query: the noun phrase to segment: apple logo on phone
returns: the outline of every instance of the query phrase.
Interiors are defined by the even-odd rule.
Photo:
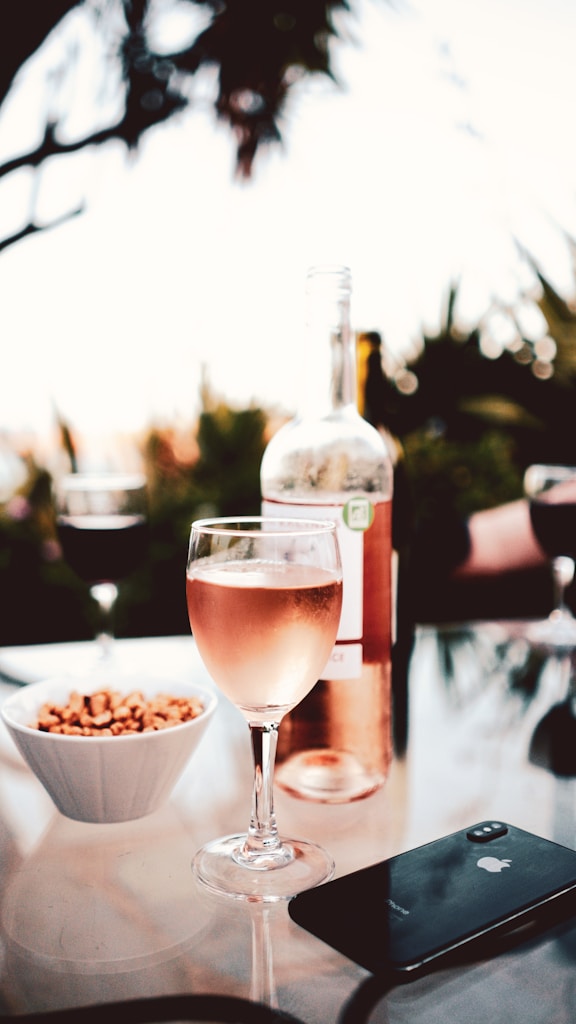
[[[492,873],[500,872],[505,868],[509,867],[511,863],[511,859],[501,859],[491,856],[486,856],[479,859],[477,862],[478,867]]]

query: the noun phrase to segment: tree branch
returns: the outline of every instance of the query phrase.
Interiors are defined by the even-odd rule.
[[[120,88],[124,90],[121,120],[73,141],[58,140],[59,121],[53,116],[47,119],[42,140],[36,147],[0,163],[0,180],[23,168],[39,169],[49,158],[67,155],[114,140],[123,141],[129,149],[135,149],[146,132],[189,106],[188,82],[204,65],[218,68],[219,91],[215,104],[215,115],[226,122],[237,139],[236,172],[247,180],[252,174],[255,157],[262,145],[281,141],[279,120],[292,85],[307,74],[320,73],[331,77],[329,42],[338,35],[332,19],[336,10],[350,10],[349,0],[237,0],[188,0],[196,6],[208,8],[212,16],[209,25],[192,43],[168,55],[156,53],[149,43],[148,22],[151,12],[152,0],[118,0],[122,7],[125,25],[106,60],[111,63],[115,77],[120,69]],[[0,71],[0,104],[19,70],[69,11],[82,5],[82,0],[43,0],[43,18],[37,21],[35,0],[17,0],[18,17],[5,36],[13,50],[12,57]],[[41,227],[31,222],[21,231],[0,243],[0,251]],[[0,13],[0,39],[8,19]]]
[[[33,222],[28,223],[25,228],[18,232],[4,239],[0,239],[0,253],[12,245],[31,235],[57,226],[81,214],[85,211],[85,207],[82,205],[74,210],[67,213],[56,219],[47,225],[38,225]]]

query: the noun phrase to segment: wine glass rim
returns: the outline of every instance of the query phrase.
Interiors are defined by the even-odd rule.
[[[336,523],[329,519],[313,519],[293,517],[257,516],[248,516],[210,517],[193,521],[191,525],[191,531],[215,534],[220,532],[233,533],[244,536],[262,536],[263,532],[261,528],[263,524],[270,528],[268,532],[278,535],[287,535],[295,532],[302,533],[327,533],[336,530]]]
[[[524,475],[524,489],[526,494],[534,500],[537,494],[550,489],[555,485],[572,481],[576,478],[576,466],[565,464],[541,463],[532,463],[526,469]]]
[[[107,487],[111,484],[118,489],[129,490],[145,487],[146,483],[145,473],[120,471],[84,471],[64,474],[57,482],[57,487],[72,490],[98,489],[102,487]]]

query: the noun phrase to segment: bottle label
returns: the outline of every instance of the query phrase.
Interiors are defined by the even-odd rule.
[[[360,679],[362,675],[363,655],[363,647],[361,643],[337,643],[333,648],[330,657],[320,678],[335,680],[342,679]]]
[[[361,495],[351,497],[344,505],[296,504],[262,500],[262,514],[279,517],[294,517],[296,510],[298,518],[331,519],[336,523],[343,571],[343,600],[341,617],[336,642],[322,678],[341,679],[361,678],[363,651],[362,647],[363,627],[363,573],[364,533],[371,525],[374,519],[374,507],[368,498]]]
[[[343,521],[348,528],[355,531],[364,531],[370,527],[374,519],[374,509],[370,500],[363,496],[358,496],[350,499],[342,508],[342,515]]]

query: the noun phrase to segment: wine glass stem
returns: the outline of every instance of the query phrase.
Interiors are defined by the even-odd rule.
[[[250,722],[250,729],[254,767],[254,778],[252,800],[251,820],[243,850],[243,856],[258,858],[268,853],[273,853],[281,846],[279,837],[273,803],[273,778],[278,736],[278,723],[258,723]]]
[[[575,569],[575,563],[572,558],[565,556],[560,556],[552,559],[552,565],[555,613],[568,617],[571,613],[565,602],[565,591],[572,581],[574,577]]]
[[[114,639],[113,616],[119,589],[113,582],[103,582],[90,586],[90,593],[98,604],[100,620],[97,636],[102,658],[107,658],[111,656]]]

